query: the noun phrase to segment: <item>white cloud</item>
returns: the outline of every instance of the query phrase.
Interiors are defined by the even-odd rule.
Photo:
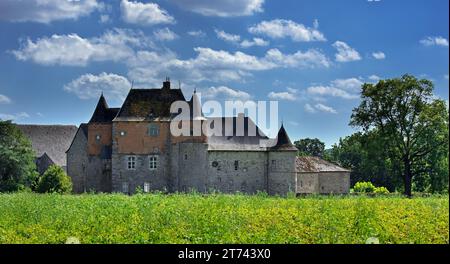
[[[291,93],[287,92],[270,92],[268,95],[269,98],[273,100],[280,100],[295,101],[297,99],[295,95]]]
[[[298,122],[294,121],[288,121],[288,125],[289,124],[293,126],[299,126],[300,124]]]
[[[369,80],[374,81],[379,81],[381,78],[379,76],[375,75],[370,75],[368,78]]]
[[[0,94],[0,104],[7,104],[11,103],[11,99],[8,97],[4,95]]]
[[[305,111],[311,113],[315,113],[316,111],[316,109],[308,103],[307,102],[304,106]]]
[[[345,99],[355,99],[359,98],[359,93],[363,84],[363,82],[358,78],[350,78],[346,79],[338,79],[331,81],[329,85],[319,85],[311,86],[307,88],[306,93],[313,96],[326,96],[337,97]]]
[[[331,64],[329,60],[323,53],[318,50],[314,49],[310,49],[305,52],[298,51],[293,54],[285,54],[281,53],[278,49],[270,49],[266,54],[265,59],[279,65],[279,67],[292,68],[309,68],[324,67],[328,68]]]
[[[211,87],[206,90],[202,95],[205,98],[219,98],[221,97],[228,100],[238,100],[245,101],[250,99],[252,97],[248,93],[243,91],[234,89],[224,86],[221,86],[217,87]]]
[[[111,22],[111,19],[109,15],[103,14],[104,15],[100,15],[100,19],[99,22],[104,24],[107,23]]]
[[[0,113],[0,120],[9,120],[16,121],[28,118],[31,117],[25,112],[19,112],[21,113],[12,114],[8,114]]]
[[[347,79],[337,79],[331,82],[331,86],[351,92],[359,92],[363,83],[360,79],[356,78],[349,78]]]
[[[60,35],[53,35],[50,37],[45,37],[38,39],[34,42],[29,39],[24,43],[21,44],[21,49],[12,51],[18,60],[26,61],[30,60],[38,64],[47,65],[57,65],[80,66],[84,66],[92,61],[121,61],[134,56],[134,51],[133,47],[147,47],[152,45],[151,41],[140,31],[136,31],[121,29],[114,29],[107,32],[99,37],[88,39],[80,37],[76,34]]]
[[[128,23],[134,24],[145,25],[149,26],[159,24],[171,24],[175,23],[175,19],[165,10],[160,8],[158,4],[154,3],[144,3],[133,1],[122,0],[120,6],[123,20]]]
[[[372,55],[375,59],[380,60],[382,60],[386,58],[386,57],[385,53],[381,52],[373,52]]]
[[[162,28],[164,29],[155,30],[153,33],[155,38],[160,41],[170,41],[174,40],[178,38],[178,35],[174,33],[174,32],[167,28]]]
[[[314,106],[315,108],[316,109],[320,111],[334,114],[337,114],[337,111],[333,108],[329,106],[324,105],[324,104],[319,103]]]
[[[268,46],[269,42],[261,38],[254,38],[250,40],[245,39],[241,41],[241,37],[238,35],[227,33],[225,31],[216,29],[215,32],[218,38],[223,40],[240,46],[243,48],[248,48],[254,46]]]
[[[206,33],[201,30],[196,30],[198,31],[190,31],[186,33],[189,35],[195,37],[205,37],[206,35]]]
[[[269,44],[269,42],[264,40],[265,39],[257,38],[253,38],[253,40],[243,40],[240,44],[241,47],[246,48],[254,46],[268,46]]]
[[[303,25],[290,20],[278,19],[269,21],[263,21],[258,24],[252,26],[248,29],[250,33],[257,34],[261,34],[276,39],[290,37],[294,41],[300,42],[321,41],[326,41],[326,39],[322,33],[317,29],[319,21],[315,20],[313,28],[307,27]]]
[[[223,0],[219,1],[203,0],[185,0],[181,1],[175,0],[169,0],[176,4],[180,7],[186,10],[204,15],[205,16],[231,17],[240,16],[248,16],[258,12],[262,12],[263,10],[262,6],[265,0]]]
[[[277,50],[269,50],[264,57],[253,56],[239,51],[233,53],[222,50],[214,50],[210,48],[200,47],[196,47],[197,56],[193,58],[184,60],[178,59],[175,53],[165,53],[145,51],[138,51],[134,59],[129,61],[128,65],[130,69],[129,74],[130,79],[144,83],[152,83],[159,84],[160,80],[169,73],[186,82],[200,82],[205,80],[217,82],[230,81],[237,81],[241,82],[253,72],[270,70],[277,68],[304,68],[329,67],[329,61],[323,54],[315,50],[309,50],[305,52],[299,52],[292,54],[284,54]]]
[[[313,106],[308,103],[307,102],[304,106],[304,110],[307,112],[312,113],[317,113],[318,111],[323,112],[335,114],[337,114],[337,111],[333,108],[329,106],[319,103],[318,103]]]
[[[222,30],[217,30],[216,28],[215,32],[218,38],[228,42],[235,43],[239,42],[241,38],[240,37],[239,35],[230,34],[225,32]]]
[[[81,99],[85,99],[98,98],[102,91],[107,99],[114,100],[119,102],[123,101],[131,87],[131,84],[128,79],[122,76],[110,73],[103,72],[98,75],[89,74],[85,74],[73,80],[69,83],[64,86],[64,90],[77,96]]]
[[[329,86],[312,86],[307,88],[307,93],[311,95],[330,96],[335,97],[339,97],[345,99],[355,99],[359,97],[358,95],[349,93],[349,92],[343,90],[335,87]]]
[[[336,61],[341,62],[345,62],[356,61],[361,60],[361,57],[359,53],[354,49],[344,42],[340,41],[336,41],[333,45],[333,47],[337,49],[338,53],[335,54],[335,57]]]
[[[420,42],[420,43],[425,46],[441,46],[448,47],[449,45],[449,43],[447,39],[443,37],[439,36],[430,37],[430,36],[423,39]]]
[[[88,15],[96,10],[102,9],[104,5],[96,0],[63,1],[57,0],[29,0],[25,1],[11,0],[2,0],[0,3],[0,20],[4,20],[14,22],[28,22],[49,23],[53,21],[64,20],[70,19],[75,20],[80,17]]]

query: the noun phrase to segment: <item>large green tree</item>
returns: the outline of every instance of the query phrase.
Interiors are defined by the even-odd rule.
[[[0,120],[0,192],[11,192],[26,188],[32,188],[36,180],[38,175],[36,171],[35,158],[35,154],[31,147],[31,143],[11,121],[4,121]]]
[[[323,157],[325,149],[325,144],[318,139],[316,138],[313,139],[309,138],[305,138],[294,142],[294,144],[297,148],[299,151],[299,155],[306,156],[312,156]]]
[[[439,146],[448,145],[448,111],[444,101],[433,97],[433,85],[431,81],[424,79],[420,80],[410,75],[405,75],[400,78],[382,80],[375,84],[364,84],[362,88],[360,105],[353,110],[350,125],[363,128],[365,132],[378,129],[386,155],[401,165],[402,175],[404,186],[404,192],[407,196],[411,196],[412,190],[412,181],[414,177],[419,177],[430,169],[422,166],[424,162]]]

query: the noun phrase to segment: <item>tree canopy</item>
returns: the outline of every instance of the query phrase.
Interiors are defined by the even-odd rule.
[[[299,155],[304,156],[310,156],[323,157],[325,149],[325,145],[323,142],[316,138],[313,139],[309,138],[305,138],[294,142],[294,144],[297,148],[299,151]]]
[[[4,121],[0,120],[0,192],[11,192],[27,188],[32,188],[38,176],[36,171],[35,158],[35,154],[31,146],[31,143],[11,121]]]
[[[445,162],[445,158],[441,155],[448,150],[448,110],[444,101],[433,96],[433,83],[425,79],[420,80],[410,75],[405,75],[400,78],[381,80],[376,84],[364,84],[362,88],[360,105],[353,110],[350,125],[362,128],[366,134],[376,130],[379,140],[383,147],[383,154],[390,160],[399,164],[404,184],[404,194],[411,196],[413,178],[417,178],[417,182],[423,180],[424,174],[437,173],[435,162]],[[447,156],[447,167],[448,165],[448,154]]]

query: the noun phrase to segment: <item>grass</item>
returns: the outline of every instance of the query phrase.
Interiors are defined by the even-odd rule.
[[[400,197],[328,197],[286,198],[277,197],[215,194],[210,195],[190,194],[152,194],[128,196],[117,194],[99,194],[69,195],[18,193],[14,194],[0,194],[0,243],[65,243],[69,237],[74,237],[82,243],[298,243],[365,243],[368,238],[375,237],[382,243],[449,243],[449,201],[448,196],[407,199]]]

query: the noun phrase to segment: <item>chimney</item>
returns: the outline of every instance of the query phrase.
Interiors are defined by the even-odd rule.
[[[163,82],[163,89],[169,89],[170,91],[170,78],[168,77],[166,77],[166,81]]]

